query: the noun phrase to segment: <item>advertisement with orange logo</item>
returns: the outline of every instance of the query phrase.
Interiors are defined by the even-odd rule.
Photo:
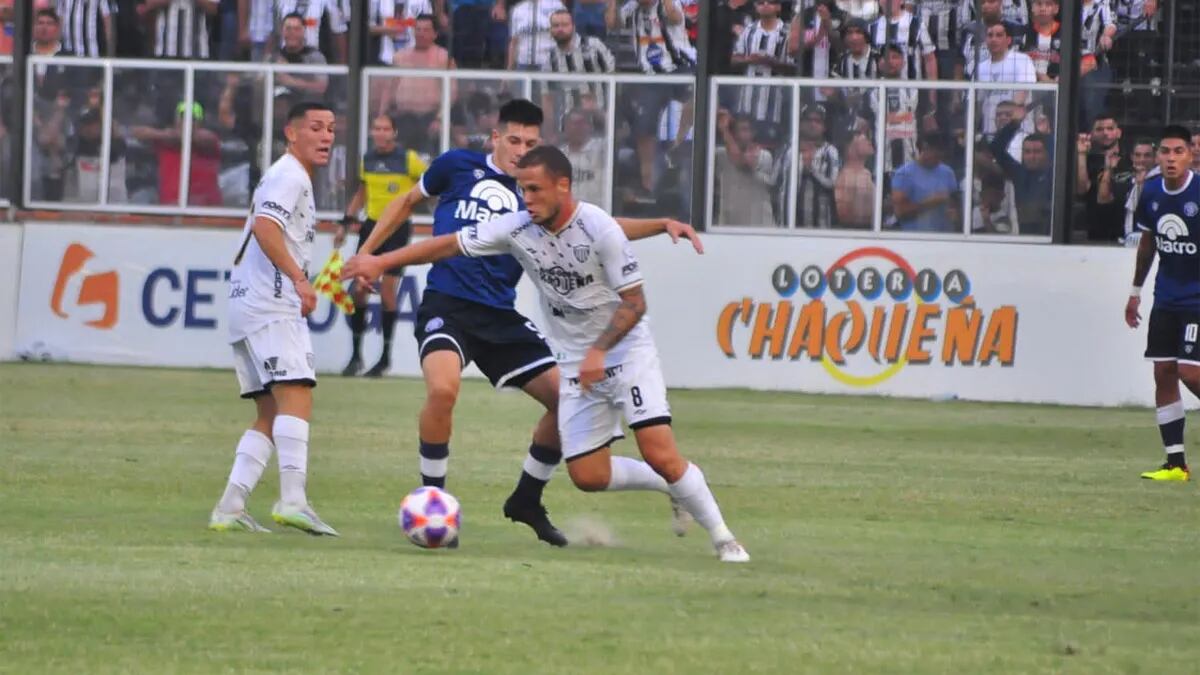
[[[705,255],[660,239],[635,244],[646,278],[649,313],[669,387],[739,387],[819,393],[1098,405],[1153,405],[1150,368],[1144,360],[1145,330],[1129,330],[1121,320],[1133,263],[1133,252],[1122,249],[998,243],[707,233]]]

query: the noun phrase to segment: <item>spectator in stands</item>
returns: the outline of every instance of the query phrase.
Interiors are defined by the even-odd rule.
[[[884,92],[885,135],[883,144],[884,160],[884,184],[886,196],[892,172],[901,166],[915,160],[917,153],[918,119],[922,112],[918,89],[887,87]],[[888,44],[883,49],[879,62],[879,74],[883,79],[900,80],[904,65],[903,49],[898,45]],[[859,127],[868,131],[874,130],[879,113],[876,96],[866,96],[863,100]],[[925,129],[931,131],[937,129],[930,113],[924,123]]]
[[[77,130],[74,149],[66,170],[63,201],[79,203],[99,203],[100,190],[102,135],[102,114],[98,108],[87,108],[82,112],[76,125]],[[123,138],[115,135],[110,141],[108,200],[112,203],[126,203],[128,199],[126,184],[126,146]]]
[[[240,27],[239,0],[218,0],[218,7],[214,18],[210,23],[211,52],[215,55],[216,59],[223,61],[234,61],[244,57],[240,41],[242,34]]]
[[[223,137],[240,139],[249,151],[246,156],[247,171],[246,182],[239,190],[230,190],[236,195],[245,195],[245,202],[238,201],[240,197],[231,198],[230,194],[223,194],[225,201],[248,206],[250,196],[261,175],[260,154],[257,150],[262,138],[262,117],[254,112],[261,106],[256,102],[262,98],[261,88],[255,86],[255,78],[236,73],[226,73],[225,83],[219,96],[217,105],[219,129]]]
[[[379,63],[392,65],[395,53],[411,47],[415,40],[415,28],[418,17],[425,16],[433,17],[435,13],[431,0],[370,0],[369,6],[368,23],[372,44],[378,43],[377,49],[373,46],[369,53],[376,55]]]
[[[1200,131],[1192,135],[1191,149],[1192,155],[1192,170],[1195,171],[1200,172]]]
[[[627,0],[618,8],[618,0],[607,0],[606,23],[611,31],[630,26],[638,64],[643,72],[651,74],[658,73],[689,72],[695,69],[697,58],[696,48],[688,39],[685,24],[685,17],[679,0]]]
[[[933,42],[937,64],[937,76],[943,79],[958,79],[957,74],[962,72],[964,62],[962,45],[964,28],[969,22],[977,0],[931,0],[918,0],[919,15],[924,28]]]
[[[834,202],[836,206],[839,227],[861,229],[869,229],[873,226],[875,210],[875,189],[874,172],[866,166],[867,159],[875,155],[875,149],[868,133],[864,131],[857,131],[852,137],[846,148],[844,161],[838,174],[834,189]]]
[[[1029,56],[1034,63],[1039,82],[1058,82],[1062,48],[1060,34],[1060,24],[1058,17],[1060,4],[1058,0],[1032,0],[1032,22],[1030,28],[1025,34],[1021,50]]]
[[[794,59],[802,56],[799,73],[804,76],[823,79],[829,77],[834,56],[841,48],[841,37],[840,28],[846,20],[846,14],[837,7],[833,0],[817,0],[813,5],[807,7],[791,21],[788,43],[789,54]]]
[[[1003,20],[1019,26],[1026,27],[1030,25],[1031,4],[1031,0],[1003,0],[1002,7]]]
[[[14,15],[13,8],[13,4],[14,0],[0,0],[0,55],[11,55],[13,51],[14,27],[13,19]]]
[[[1134,220],[1137,205],[1146,179],[1152,169],[1157,165],[1156,156],[1156,143],[1149,139],[1143,138],[1135,141],[1132,149],[1131,158],[1133,171],[1131,184],[1125,203],[1124,237],[1123,244],[1127,247],[1136,247],[1140,241],[1141,231],[1136,228]]]
[[[775,223],[770,206],[773,177],[773,159],[771,153],[756,142],[753,121],[746,118],[735,118],[725,109],[718,112],[717,127],[722,144],[715,149],[714,159],[717,178],[718,223],[724,225],[766,226]]]
[[[1022,145],[1021,162],[1016,162],[1007,152],[1008,144],[1021,127],[1022,119],[1015,119],[999,130],[989,145],[995,161],[1013,184],[1018,207],[1018,220],[1023,234],[1050,234],[1054,196],[1053,190],[1052,141],[1050,137],[1040,133],[1034,133],[1027,136]]]
[[[56,0],[56,10],[62,22],[62,39],[64,52],[80,56],[98,57],[105,56],[110,57],[115,54],[115,27],[110,0]]]
[[[142,13],[137,9],[144,0],[110,0],[113,15],[115,55],[120,58],[143,58],[149,55],[149,48],[153,46]]]
[[[347,40],[348,20],[337,0],[276,0],[276,15],[286,17],[294,14],[299,16],[304,29],[303,40],[307,46],[319,51],[321,47],[320,41],[321,25],[323,20],[328,20],[333,44],[332,54],[324,54],[326,61],[341,64],[347,63],[348,47]]]
[[[973,234],[1019,234],[1019,217],[1016,206],[1015,190],[1011,182],[1004,179],[1003,175],[997,172],[987,172],[975,180],[977,187],[977,195],[973,201],[971,229]]]
[[[837,7],[846,14],[848,18],[860,19],[866,22],[874,21],[880,15],[880,8],[878,0],[837,0]]]
[[[1024,25],[1004,19],[1002,0],[980,0],[979,16],[962,27],[963,64],[973,64],[987,59],[986,33],[988,24],[998,21],[1005,21],[1012,37],[1012,46],[1022,46],[1026,32]],[[963,79],[967,71],[964,67],[958,69],[953,79]]]
[[[949,141],[941,132],[931,132],[923,135],[918,141],[918,158],[897,170],[892,182],[891,194],[893,207],[900,229],[906,231],[943,232],[954,232],[960,230],[958,199],[959,190],[954,171],[942,161]]]
[[[1003,100],[995,105],[995,114],[991,134],[1002,128],[1015,119],[1023,119],[1026,115],[1024,107],[1010,100]],[[1008,146],[1008,154],[1015,162],[1021,160],[1023,142],[1027,134],[1022,125],[1013,136]]]
[[[938,78],[938,65],[935,46],[924,23],[909,10],[905,0],[885,0],[886,14],[879,17],[872,26],[872,43],[877,50],[881,50],[886,45],[896,45],[900,47],[904,63],[901,73],[901,79],[919,80],[924,79],[932,80]]]
[[[788,25],[780,19],[780,0],[756,0],[757,20],[743,31],[734,48],[732,63],[735,67],[744,68],[743,74],[752,77],[770,77],[774,75],[786,75],[792,71],[791,60],[788,54]],[[743,85],[739,89],[735,110],[737,116],[750,118],[755,122],[757,139],[772,146],[782,141],[784,120],[789,116],[788,109],[792,90],[782,87]]]
[[[437,0],[436,6],[440,15],[452,17],[448,22],[451,35],[451,50],[453,58],[460,67],[469,69],[502,66],[506,52],[508,41],[504,0]],[[446,8],[448,2],[449,13]]]
[[[582,110],[574,109],[566,115],[564,126],[564,143],[560,147],[570,161],[573,171],[572,191],[577,199],[600,206],[604,208],[607,201],[605,194],[605,178],[607,151],[607,144],[595,135],[595,128],[591,115]]]
[[[755,19],[755,0],[720,0],[713,9],[711,49],[709,55],[713,74],[738,74],[739,70],[733,67],[731,58],[736,44],[742,33]]]
[[[1110,0],[1081,0],[1080,8],[1082,13],[1080,41],[1082,46],[1080,56],[1080,93],[1081,105],[1079,121],[1082,128],[1088,128],[1103,109],[1108,91],[1104,88],[1112,82],[1112,72],[1108,62],[1108,52],[1112,49],[1117,27]]]
[[[611,52],[600,39],[590,36],[582,36],[576,32],[574,19],[570,11],[562,9],[552,13],[550,32],[555,45],[544,68],[548,71],[563,73],[610,73],[616,70],[616,62]],[[604,106],[605,85],[599,82],[557,82],[552,92],[548,91],[543,98],[543,107],[547,114],[547,118],[557,120],[561,111],[573,111],[582,107],[584,95],[590,95],[597,106]]]
[[[998,19],[992,19],[987,27],[986,36],[987,58],[967,64],[973,80],[983,82],[1035,83],[1037,76],[1033,62],[1028,55],[1011,49],[1012,38],[1008,24]],[[982,132],[989,136],[995,133],[996,107],[1003,101],[1010,101],[1022,106],[1029,100],[1029,91],[1015,90],[989,90],[980,95],[982,106]]]
[[[160,58],[199,59],[208,59],[210,55],[208,20],[209,16],[215,15],[218,8],[217,0],[145,0],[136,10],[143,20],[152,26],[151,31],[154,46],[153,55]]]
[[[440,80],[426,77],[400,77],[390,80],[391,85],[384,94],[379,114],[389,114],[394,118],[399,139],[403,146],[428,153],[436,148],[436,141],[440,136],[440,115],[442,104],[442,84]],[[423,15],[418,18],[414,27],[414,42],[409,46],[394,53],[392,64],[398,67],[437,70],[455,69],[455,63],[446,49],[436,44],[436,31],[433,16]],[[451,80],[451,101],[457,97],[457,83]]]
[[[843,48],[832,69],[832,77],[848,79],[875,79],[879,78],[878,64],[869,42],[867,23],[860,19],[850,19],[841,26]]]
[[[192,103],[190,111],[185,101],[177,104],[175,122],[170,126],[162,128],[140,125],[131,128],[131,133],[136,140],[154,145],[158,163],[158,202],[163,205],[178,205],[181,176],[184,115],[191,113],[193,119],[191,146],[189,187],[187,204],[194,206],[221,206],[222,202],[218,179],[220,168],[220,139],[217,133],[205,126],[205,111],[200,103]]]
[[[796,183],[798,212],[796,219],[796,227],[827,229],[834,227],[836,214],[834,189],[841,165],[839,154],[836,148],[828,142],[826,131],[827,123],[827,112],[825,106],[813,102],[802,109],[798,122],[798,146],[799,166]],[[785,182],[776,193],[781,195],[786,193]]]
[[[1148,83],[1154,78],[1161,77],[1166,49],[1165,28],[1159,0],[1117,0],[1116,5],[1117,30],[1111,55],[1113,61],[1119,65],[1125,80],[1137,83]]]
[[[300,14],[292,13],[284,17],[281,23],[282,45],[279,55],[275,59],[276,63],[315,65],[324,65],[328,62],[320,51],[306,42],[305,18]],[[328,87],[328,77],[322,74],[276,72],[274,80],[277,88],[276,95],[290,94],[294,103],[304,100],[322,100]]]
[[[68,110],[71,106],[69,71],[62,65],[38,64],[33,67],[33,135],[35,147],[31,155],[30,173],[33,177],[32,194],[34,201],[57,201],[62,198],[66,163],[66,146],[69,130]],[[44,9],[36,11],[32,32],[32,55],[55,56],[62,52],[59,18],[53,10]]]
[[[1116,242],[1124,236],[1124,205],[1132,180],[1131,166],[1122,157],[1120,145],[1122,131],[1114,116],[1101,113],[1094,121],[1091,134],[1080,134],[1077,143],[1076,196],[1084,198],[1084,216],[1089,239],[1093,241]]]
[[[509,30],[510,38],[507,56],[507,66],[508,70],[533,71],[545,70],[549,64],[551,52],[555,49],[555,42],[550,33],[551,23],[551,15],[559,11],[567,11],[564,5],[558,0],[519,0],[509,11]]]

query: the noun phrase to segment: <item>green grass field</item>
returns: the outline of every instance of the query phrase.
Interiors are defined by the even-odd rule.
[[[423,389],[418,381],[321,380],[310,460],[310,494],[324,518],[343,533],[341,540],[287,533],[218,535],[205,531],[207,515],[223,486],[237,437],[252,416],[228,372],[2,364],[0,382],[0,671],[21,673],[316,672],[440,673],[1059,672],[1196,673],[1200,659],[1200,500],[1194,484],[1151,484],[1136,475],[1161,460],[1152,412],[829,397],[734,391],[674,391],[677,432],[685,452],[705,468],[731,525],[754,557],[748,566],[718,564],[700,532],[680,540],[669,534],[667,501],[656,494],[579,494],[560,471],[546,495],[558,524],[586,518],[611,527],[616,546],[550,549],[498,513],[523,457],[536,406],[521,395],[496,395],[480,383],[468,383],[460,400],[449,487],[463,502],[466,524],[458,551],[423,551],[405,542],[394,520],[400,498],[416,484],[415,417]],[[264,523],[278,491],[274,462],[250,505]]]

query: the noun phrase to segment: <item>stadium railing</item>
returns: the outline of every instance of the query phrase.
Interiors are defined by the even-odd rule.
[[[10,155],[10,144],[14,142],[12,135],[13,129],[9,125],[10,121],[7,114],[10,110],[10,101],[6,100],[6,96],[11,93],[15,93],[19,96],[19,92],[11,92],[7,86],[0,86],[0,129],[4,130],[0,138],[0,162],[7,166]],[[0,166],[0,208],[7,208],[11,206],[11,200],[7,193],[10,183],[8,176],[9,168]],[[0,55],[0,83],[6,83],[11,82],[13,59],[11,55]]]
[[[976,152],[995,132],[995,124],[984,125],[983,111],[993,112],[997,98],[1005,98],[1005,92],[1027,92],[1022,134],[1029,135],[1048,122],[1052,138],[1058,92],[1056,84],[971,82],[962,81],[852,80],[773,77],[769,79],[737,76],[717,76],[710,79],[709,119],[714,121],[705,131],[711,159],[721,143],[717,114],[723,109],[738,117],[740,103],[743,116],[755,117],[758,112],[752,108],[771,97],[745,97],[751,107],[739,101],[746,87],[780,89],[782,138],[777,139],[776,151],[786,153],[792,167],[797,166],[796,153],[800,140],[799,118],[811,104],[822,105],[826,118],[825,138],[836,147],[843,164],[857,125],[859,130],[870,117],[868,133],[872,152],[866,163],[872,177],[870,228],[841,226],[834,220],[831,226],[822,227],[810,222],[799,222],[804,215],[798,190],[799,171],[779,171],[781,157],[773,157],[778,183],[772,187],[772,197],[783,191],[782,207],[775,208],[775,223],[721,222],[718,204],[720,189],[718,162],[709,160],[705,179],[708,221],[712,230],[798,235],[843,235],[959,240],[969,237],[1000,241],[1051,242],[1050,224],[1031,232],[1018,229],[1018,234],[972,232],[972,214],[978,197]],[[930,95],[939,97],[943,108],[948,98],[957,102],[958,114],[940,116],[938,130],[949,136],[955,149],[942,161],[953,169],[961,191],[960,222],[943,232],[906,231],[896,227],[890,212],[890,175],[901,166],[898,160],[885,171],[885,153],[878,150],[904,132],[890,126],[884,114],[865,116],[858,113],[873,98],[873,111],[884,110],[889,92],[909,94],[901,98],[911,101]],[[910,133],[917,136],[924,134],[919,118]],[[857,103],[846,107],[842,102],[857,99]],[[961,130],[961,137],[955,141],[955,130]],[[1006,200],[1014,198],[1006,187]],[[1046,204],[1048,214],[1054,204]]]
[[[283,153],[281,117],[290,105],[300,99],[322,99],[345,114],[348,70],[345,66],[315,66],[30,56],[24,101],[27,124],[24,140],[23,204],[30,209],[180,216],[244,216],[257,174]],[[338,218],[345,202],[345,151],[335,145],[335,161],[313,178],[321,218]],[[95,171],[83,178],[76,174],[73,194],[58,186],[50,197],[41,184],[48,163],[64,174]],[[82,128],[94,123],[99,112],[99,148],[93,162],[81,162]],[[281,82],[282,75],[311,80],[327,78],[324,93],[302,93]],[[217,147],[206,150],[203,179],[217,184],[198,185],[201,170],[193,153],[199,136],[217,140]],[[66,108],[47,136],[43,122],[53,118],[59,91]],[[127,180],[124,186],[111,180],[114,164],[123,165]],[[228,87],[234,87],[227,112],[222,110],[221,97]],[[161,174],[177,162],[177,179],[161,178]],[[48,139],[61,156],[47,157],[43,147]],[[34,74],[51,70],[58,74],[39,83]],[[114,141],[124,149],[114,163]],[[172,160],[168,168],[159,163],[159,157]],[[60,174],[53,180],[71,183]],[[173,190],[160,190],[173,182]]]

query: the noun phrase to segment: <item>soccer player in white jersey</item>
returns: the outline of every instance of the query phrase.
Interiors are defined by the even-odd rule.
[[[372,279],[391,266],[432,262],[462,255],[473,257],[512,254],[540,290],[547,332],[563,374],[560,386],[558,426],[569,475],[576,486],[585,491],[650,490],[667,494],[706,529],[722,562],[748,562],[749,556],[727,527],[702,471],[679,454],[673,434],[666,390],[646,313],[643,281],[638,262],[621,227],[599,207],[575,200],[571,193],[572,168],[566,156],[552,145],[530,149],[518,163],[517,177],[528,208],[379,256],[356,256],[347,263],[343,275]],[[633,431],[645,462],[611,454],[609,449],[622,415]]]
[[[288,142],[287,153],[268,169],[257,187],[230,278],[229,305],[229,336],[242,397],[254,400],[258,417],[239,441],[225,493],[211,513],[210,530],[267,531],[246,512],[246,500],[261,477],[274,449],[278,454],[281,497],[271,512],[275,522],[317,535],[338,535],[335,529],[324,523],[309,505],[305,488],[313,388],[316,384],[312,346],[306,317],[315,308],[317,297],[307,277],[317,221],[311,176],[317,167],[328,165],[334,137],[335,113],[323,103],[299,103],[289,111],[284,131]]]

